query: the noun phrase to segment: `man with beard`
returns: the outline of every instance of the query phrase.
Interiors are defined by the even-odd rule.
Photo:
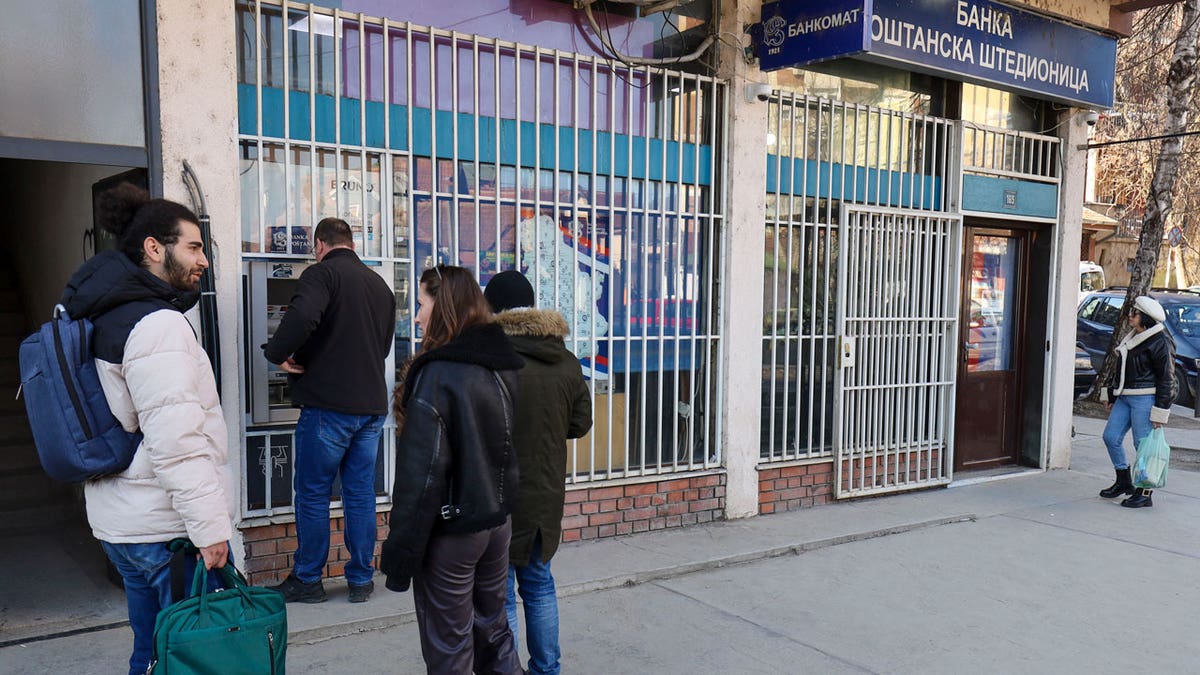
[[[318,262],[302,272],[287,311],[264,351],[267,360],[289,373],[292,403],[302,409],[295,431],[294,502],[298,543],[292,573],[276,587],[288,602],[318,603],[327,599],[321,581],[328,556],[330,497],[335,477],[340,473],[344,523],[344,540],[350,559],[344,568],[350,602],[366,602],[373,591],[373,560],[376,542],[375,468],[382,425],[389,405],[384,363],[394,343],[395,299],[388,284],[356,256],[351,228],[343,219],[325,217],[314,230],[314,252]]]
[[[115,417],[128,432],[140,430],[143,437],[127,470],[84,483],[88,524],[123,579],[134,643],[128,672],[145,673],[152,657],[155,620],[160,610],[172,603],[168,542],[186,536],[199,548],[205,568],[224,567],[229,557],[228,540],[232,532],[232,476],[227,463],[227,434],[210,361],[183,314],[199,300],[199,281],[208,265],[196,216],[180,203],[149,198],[145,191],[125,183],[99,196],[96,213],[102,227],[116,235],[120,248],[92,257],[71,277],[61,301],[71,318],[89,318],[94,324],[93,349],[104,394]],[[188,559],[185,572],[189,576],[197,561]]]

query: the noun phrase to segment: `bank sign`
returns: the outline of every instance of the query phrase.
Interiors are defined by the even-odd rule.
[[[761,68],[767,71],[850,57],[938,74],[953,79],[974,81],[1088,107],[1108,108],[1112,106],[1117,39],[989,0],[780,0],[764,4],[756,38]]]

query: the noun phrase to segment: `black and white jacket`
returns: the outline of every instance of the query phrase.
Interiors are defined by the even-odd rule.
[[[1174,394],[1174,346],[1162,323],[1157,324],[1140,333],[1131,332],[1126,335],[1116,349],[1121,364],[1113,377],[1101,391],[1101,400],[1106,402],[1122,395],[1155,395],[1154,406],[1151,410],[1151,421],[1164,424],[1168,421]]]

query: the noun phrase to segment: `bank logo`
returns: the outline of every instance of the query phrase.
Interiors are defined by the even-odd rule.
[[[766,20],[763,24],[763,28],[764,34],[763,41],[766,46],[773,47],[778,47],[783,45],[786,39],[787,21],[782,17],[777,15]]]

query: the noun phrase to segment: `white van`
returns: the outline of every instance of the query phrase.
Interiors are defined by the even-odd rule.
[[[1095,291],[1103,290],[1106,286],[1103,268],[1094,262],[1086,261],[1080,261],[1080,276],[1079,297],[1078,302],[1081,303],[1088,294]]]

